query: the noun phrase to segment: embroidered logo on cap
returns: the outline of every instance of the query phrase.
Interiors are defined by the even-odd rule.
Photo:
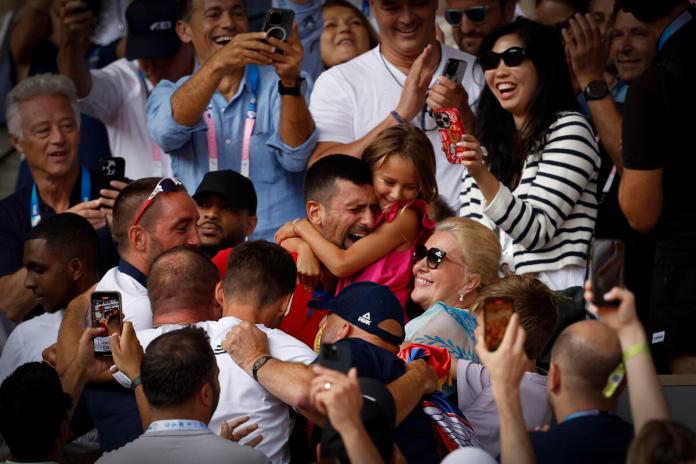
[[[371,316],[369,312],[364,314],[358,318],[358,321],[369,326],[370,324],[371,326]]]
[[[152,23],[150,26],[150,30],[153,31],[164,31],[172,29],[172,22],[170,21],[160,21],[158,22]]]

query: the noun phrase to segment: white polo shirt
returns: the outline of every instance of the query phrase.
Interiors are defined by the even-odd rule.
[[[230,356],[222,349],[221,344],[228,332],[242,321],[236,317],[228,316],[216,321],[201,322],[194,325],[206,330],[211,342],[219,369],[220,397],[218,406],[208,426],[213,432],[219,434],[222,422],[241,416],[250,415],[249,423],[259,423],[259,428],[246,439],[251,439],[258,435],[263,435],[263,441],[255,448],[266,454],[272,463],[289,463],[288,442],[294,423],[290,418],[288,406],[272,395],[234,362]],[[316,358],[316,354],[302,342],[277,329],[270,329],[258,323],[256,327],[266,333],[268,338],[270,353],[274,358],[284,361],[309,364]],[[161,334],[184,327],[180,325],[165,325],[154,329],[138,332],[138,337],[144,349],[153,340]]]
[[[335,142],[347,144],[363,137],[385,119],[398,105],[406,76],[382,56],[379,46],[348,62],[335,66],[324,72],[318,77],[311,96],[310,110],[317,126],[320,142]],[[459,210],[459,201],[463,165],[449,163],[443,150],[441,140],[433,118],[426,114],[424,120],[425,128],[422,123],[422,112],[411,121],[417,127],[424,129],[434,148],[436,160],[436,175],[439,192],[455,211]],[[484,85],[483,74],[475,63],[474,56],[447,46],[441,46],[441,59],[431,81],[430,87],[441,76],[448,58],[454,58],[468,62],[462,83],[469,97],[468,104],[474,106]]]
[[[0,383],[18,367],[26,363],[36,361],[42,361],[42,353],[44,349],[56,343],[59,329],[63,316],[63,309],[55,312],[42,314],[19,324],[10,334],[5,345],[0,358]]]
[[[111,268],[102,278],[96,286],[96,291],[117,291],[121,293],[122,304],[124,316],[124,320],[132,322],[133,326],[136,331],[153,328],[153,318],[144,275],[127,263],[122,260],[118,267]]]

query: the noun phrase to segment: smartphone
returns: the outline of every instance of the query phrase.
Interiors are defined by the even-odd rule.
[[[449,58],[446,62],[444,70],[443,75],[454,82],[461,83],[463,79],[465,72],[467,68],[467,62],[465,61],[453,58]]]
[[[338,345],[326,343],[321,343],[318,361],[318,365],[347,374],[351,366],[351,358],[350,347],[346,345]]]
[[[282,41],[287,41],[291,34],[295,14],[293,10],[285,9],[272,8],[267,11],[262,29],[263,32],[267,32],[267,35]]]
[[[464,131],[461,122],[460,114],[457,108],[451,108],[440,108],[432,111],[433,117],[438,128],[442,144],[443,149],[449,162],[453,164],[459,164],[463,161],[456,155],[466,150],[456,145],[463,139]]]
[[[116,291],[110,291],[108,292],[96,292],[92,293],[90,301],[90,317],[92,327],[103,327],[105,330],[102,335],[94,338],[94,351],[96,356],[112,356],[111,343],[111,335],[115,333],[121,333],[123,322],[123,316],[121,294]]]
[[[508,324],[513,312],[513,302],[511,298],[497,297],[490,297],[485,300],[483,309],[484,311],[485,331],[484,338],[489,351],[495,351],[500,345],[502,341]]]
[[[125,159],[120,157],[109,157],[102,160],[100,164],[100,171],[102,175],[106,178],[107,182],[114,180],[123,181],[125,180]]]
[[[592,286],[593,298],[592,303],[598,306],[605,307],[615,307],[619,305],[620,301],[605,301],[603,295],[608,292],[614,287],[622,287],[624,283],[625,246],[623,242],[619,240],[609,239],[595,239],[591,247],[590,254],[590,268],[589,273]]]

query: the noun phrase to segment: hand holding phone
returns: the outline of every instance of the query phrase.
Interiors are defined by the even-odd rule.
[[[112,356],[111,341],[111,336],[115,333],[121,333],[123,324],[123,315],[121,297],[120,293],[116,291],[110,292],[93,292],[90,299],[90,318],[92,327],[99,327],[103,329],[103,335],[94,338],[94,351],[96,356]]]
[[[266,32],[268,37],[272,37],[282,41],[287,42],[292,32],[292,27],[295,14],[293,10],[276,8],[272,8],[267,11],[262,29],[263,32]],[[283,53],[279,49],[277,53]]]
[[[513,302],[511,298],[497,297],[489,297],[484,302],[483,309],[484,313],[485,329],[484,338],[488,351],[493,352],[500,346],[510,319],[513,313]]]
[[[432,113],[439,132],[442,143],[443,150],[445,153],[448,161],[453,164],[461,164],[462,161],[459,154],[466,150],[456,145],[462,141],[465,132],[461,123],[460,111],[456,108],[451,108],[441,108],[433,110]]]
[[[623,287],[624,283],[624,261],[625,247],[623,242],[619,240],[607,239],[595,239],[591,247],[590,254],[590,279],[592,284],[593,298],[592,303],[599,307],[618,307],[621,301],[607,301],[602,297],[614,287]]]
[[[444,70],[442,75],[446,77],[452,81],[456,83],[461,83],[463,79],[465,72],[467,68],[467,62],[465,61],[452,58],[449,58],[445,65]]]

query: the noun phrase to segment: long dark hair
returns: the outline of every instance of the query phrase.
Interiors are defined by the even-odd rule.
[[[514,123],[513,116],[503,108],[488,86],[484,86],[479,102],[475,127],[475,135],[488,151],[488,162],[491,172],[504,184],[511,188],[515,187],[527,156],[543,138],[545,132],[556,118],[558,112],[577,110],[578,104],[573,91],[559,30],[519,17],[513,22],[505,25],[492,32],[482,45],[479,53],[483,53],[492,49],[497,40],[504,35],[515,34],[524,42],[524,47],[536,70],[539,80],[537,88],[532,98],[528,116],[522,128],[518,131]]]

